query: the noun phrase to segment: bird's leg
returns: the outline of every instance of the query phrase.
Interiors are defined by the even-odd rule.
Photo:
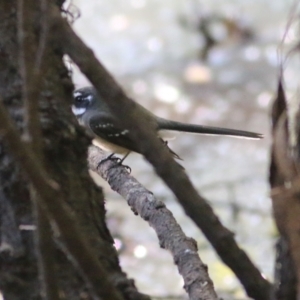
[[[101,160],[98,164],[97,168],[99,168],[99,166],[103,163],[108,160],[112,160],[116,162],[118,166],[119,165],[124,167],[129,171],[127,172],[131,173],[131,168],[129,166],[125,165],[122,164],[125,159],[127,158],[130,153],[129,151],[125,156],[121,159],[117,157],[114,157],[115,153],[112,153],[105,158]]]
[[[122,164],[127,157],[129,156],[130,152],[130,151],[120,160],[119,164]]]
[[[126,168],[127,169],[130,174],[131,172],[131,168],[129,166],[125,165],[122,164],[125,159],[127,158],[130,153],[129,151],[122,159],[119,158],[118,157],[116,162],[118,166],[122,166]],[[110,159],[111,159],[115,160],[116,158],[111,156]],[[112,168],[116,167],[116,165],[114,166],[112,166]]]
[[[122,160],[118,157],[113,156],[115,155],[115,153],[112,153],[108,156],[106,156],[108,157],[103,160],[112,160],[117,162],[118,163],[122,162],[120,161]]]
[[[131,172],[131,168],[129,166],[125,165],[122,164],[127,157],[129,156],[130,152],[130,150],[119,162],[118,160],[118,164],[121,165],[127,169],[130,174]]]
[[[100,161],[97,166],[97,170],[99,168],[101,164],[109,160],[115,160],[118,164],[121,160],[121,159],[117,157],[114,157],[115,153],[112,153],[105,158]]]

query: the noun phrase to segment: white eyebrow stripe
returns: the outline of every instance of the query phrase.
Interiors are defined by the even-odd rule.
[[[74,92],[73,96],[74,94],[74,98],[75,97],[81,96],[82,94],[83,93],[76,91],[78,92]]]

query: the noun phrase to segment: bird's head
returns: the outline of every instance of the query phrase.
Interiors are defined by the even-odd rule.
[[[86,87],[75,90],[73,94],[74,99],[72,107],[72,111],[75,116],[78,117],[82,116],[87,110],[87,109],[92,107],[95,104],[97,97],[95,89],[92,87]]]

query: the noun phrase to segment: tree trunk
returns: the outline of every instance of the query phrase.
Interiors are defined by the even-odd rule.
[[[51,42],[46,44],[40,83],[41,91],[38,95],[39,99],[39,114],[41,122],[43,139],[42,144],[43,164],[47,171],[50,178],[58,183],[65,197],[67,203],[73,210],[84,234],[88,239],[98,257],[102,261],[115,285],[126,299],[131,299],[142,297],[136,290],[132,281],[127,279],[120,269],[117,254],[113,245],[113,241],[105,223],[105,211],[102,191],[94,185],[88,174],[86,158],[89,141],[78,125],[70,110],[73,86],[62,60],[63,52]],[[6,300],[21,299],[41,299],[41,285],[39,279],[36,245],[34,236],[36,231],[32,225],[36,225],[29,189],[29,183],[26,177],[6,148],[5,141],[1,137],[0,144],[0,212],[1,236],[0,259],[0,289]],[[21,133],[26,139],[25,131],[24,108],[22,97],[23,82],[20,70],[20,50],[18,36],[18,7],[21,1],[11,0],[0,0],[0,95]],[[52,276],[57,279],[61,298],[72,299],[90,299],[85,281],[81,278],[78,271],[63,253],[58,245],[62,242],[56,236],[54,257],[56,274]],[[25,12],[33,17],[32,27],[24,26],[25,38],[30,41],[30,48],[34,51],[25,53],[26,62],[30,68],[30,63],[35,61],[37,54],[34,50],[38,49],[38,45],[41,35],[40,23],[42,19],[41,2],[32,0],[23,2]],[[60,5],[64,1],[52,1]],[[105,246],[103,252],[103,242]]]

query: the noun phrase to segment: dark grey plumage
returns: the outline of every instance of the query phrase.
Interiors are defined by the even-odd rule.
[[[72,110],[81,125],[85,127],[92,136],[94,136],[100,147],[115,153],[126,154],[132,151],[139,152],[134,141],[131,140],[128,134],[129,131],[125,128],[120,128],[116,118],[107,105],[97,94],[96,90],[92,87],[86,87],[76,90],[74,93],[74,105],[72,106]],[[159,137],[161,129],[162,130],[185,132],[201,134],[216,135],[221,135],[254,139],[260,139],[263,137],[261,134],[247,131],[200,125],[183,123],[169,120],[162,118],[156,116],[141,106],[140,106],[149,117],[147,122],[152,122],[152,126],[157,130]],[[175,158],[179,158],[172,150],[168,148]],[[168,147],[166,142],[161,141]]]

